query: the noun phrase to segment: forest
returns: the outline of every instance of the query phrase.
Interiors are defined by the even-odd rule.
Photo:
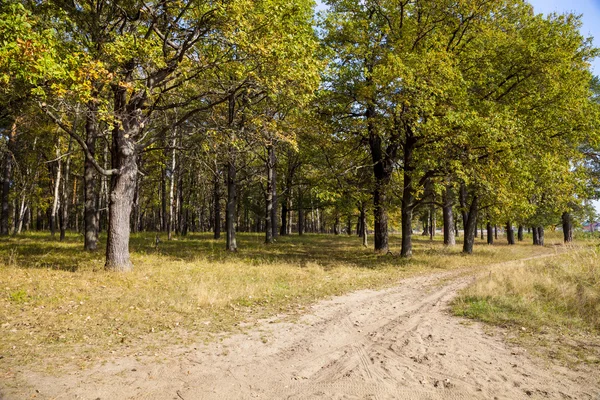
[[[519,0],[382,0],[376,1],[328,0],[318,13],[312,1],[246,0],[118,0],[4,0],[0,6],[0,123],[2,164],[0,234],[17,236],[29,231],[45,231],[62,241],[68,232],[80,233],[82,251],[99,252],[99,235],[106,234],[106,270],[131,271],[130,234],[155,231],[156,245],[193,232],[211,232],[229,252],[238,250],[237,232],[263,232],[265,244],[275,246],[279,236],[325,233],[357,236],[376,253],[411,258],[413,235],[435,235],[441,226],[444,245],[451,246],[462,240],[462,251],[470,255],[479,228],[491,245],[500,228],[509,244],[524,240],[524,232],[532,232],[533,245],[544,245],[544,230],[562,228],[565,243],[572,241],[574,229],[596,217],[591,201],[600,195],[600,82],[591,72],[590,63],[599,51],[580,32],[580,16],[569,14],[537,15],[529,3]],[[390,247],[390,234],[401,234],[400,250]]]

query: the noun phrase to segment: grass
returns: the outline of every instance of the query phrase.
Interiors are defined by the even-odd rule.
[[[570,363],[581,362],[600,364],[600,256],[598,247],[590,246],[549,259],[539,259],[500,268],[494,268],[468,288],[454,301],[453,310],[455,314],[508,328],[511,338],[515,341],[527,345],[539,354]]]
[[[370,249],[363,248],[356,237],[325,235],[281,237],[273,246],[265,246],[260,234],[240,234],[238,240],[240,250],[236,253],[224,252],[224,240],[214,241],[209,234],[191,234],[186,237],[160,243],[159,248],[154,248],[154,234],[140,234],[132,236],[131,247],[134,272],[125,274],[108,273],[103,270],[103,253],[83,253],[81,236],[71,234],[63,243],[53,239],[46,233],[28,233],[23,236],[0,239],[0,373],[28,364],[33,368],[53,369],[68,361],[81,365],[104,360],[112,354],[151,354],[164,346],[212,339],[225,332],[237,332],[258,319],[280,314],[294,315],[316,300],[363,288],[379,288],[394,285],[401,279],[415,274],[492,264],[554,251],[552,242],[560,243],[560,239],[547,238],[547,247],[533,247],[528,243],[508,246],[502,241],[492,247],[479,240],[473,256],[460,254],[460,246],[450,249],[444,248],[439,237],[433,241],[415,237],[413,259],[405,260],[389,255],[377,255]],[[400,238],[392,235],[390,240],[392,251],[399,248]]]

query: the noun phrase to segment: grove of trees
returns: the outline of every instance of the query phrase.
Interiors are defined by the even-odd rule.
[[[161,231],[169,240],[175,235],[212,231],[216,240],[224,234],[226,250],[237,251],[236,232],[264,232],[266,244],[274,244],[277,236],[313,232],[356,235],[368,246],[367,233],[372,230],[374,251],[388,253],[390,231],[401,232],[401,257],[412,257],[412,234],[435,235],[436,225],[442,225],[445,245],[453,246],[462,238],[464,253],[471,253],[479,229],[485,227],[490,245],[498,225],[506,231],[509,245],[523,239],[523,231],[532,231],[534,245],[544,245],[544,228],[561,224],[566,242],[573,240],[573,226],[589,217],[590,201],[600,195],[600,82],[591,74],[590,63],[599,51],[579,32],[580,18],[574,15],[536,15],[529,4],[520,0],[328,0],[320,13],[310,0],[5,0],[0,3],[0,126],[2,161],[0,235],[18,234],[26,230],[48,230],[62,240],[68,230],[82,233],[84,250],[97,252],[99,233],[106,232],[106,270],[130,271],[129,244],[130,232]]]

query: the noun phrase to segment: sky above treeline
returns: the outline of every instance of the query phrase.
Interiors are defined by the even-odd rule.
[[[600,0],[529,0],[529,3],[533,5],[535,13],[541,13],[548,14],[553,12],[562,13],[569,12],[582,15],[582,22],[581,33],[587,37],[594,37],[594,44],[596,47],[600,46]],[[592,65],[593,70],[595,75],[600,75],[600,59],[597,58]]]

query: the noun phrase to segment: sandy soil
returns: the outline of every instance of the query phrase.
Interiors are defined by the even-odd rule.
[[[247,334],[230,337],[221,342],[187,348],[165,350],[166,361],[157,362],[153,359],[116,358],[108,364],[81,371],[73,370],[59,377],[23,372],[18,378],[29,383],[4,394],[5,398],[76,399],[338,399],[585,399],[600,400],[600,373],[596,370],[573,370],[550,365],[529,356],[526,350],[507,344],[502,334],[490,335],[481,326],[449,315],[447,303],[473,278],[445,273],[407,279],[395,288],[381,291],[364,290],[315,304],[297,323],[280,322],[276,319],[262,322]]]

